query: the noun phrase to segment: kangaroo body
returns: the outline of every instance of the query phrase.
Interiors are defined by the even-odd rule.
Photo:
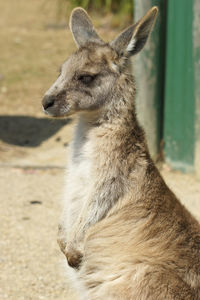
[[[150,157],[144,133],[136,118],[134,101],[136,94],[134,78],[129,72],[128,57],[137,53],[144,45],[155,19],[157,8],[153,8],[143,19],[125,31],[110,44],[104,44],[95,31],[89,18],[83,9],[78,8],[73,11],[71,19],[71,29],[79,49],[63,66],[61,74],[55,83],[47,93],[43,101],[45,112],[52,116],[65,116],[78,113],[78,122],[72,142],[67,174],[64,209],[58,237],[59,244],[68,261],[68,269],[76,288],[80,293],[80,299],[90,300],[99,299],[170,300],[174,299],[195,300],[200,299],[200,225],[181,204],[165,183]]]

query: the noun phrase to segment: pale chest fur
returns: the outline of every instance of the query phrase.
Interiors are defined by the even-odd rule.
[[[74,138],[70,146],[69,154],[69,158],[67,168],[66,182],[65,186],[64,203],[64,225],[67,237],[72,230],[73,232],[73,227],[82,212],[84,205],[88,200],[91,192],[94,181],[92,177],[91,171],[92,167],[91,157],[92,153],[92,148],[91,141],[86,140],[87,129],[83,123],[79,122],[75,131]],[[75,289],[80,292],[80,296],[82,300],[88,299],[87,293],[77,273],[77,271],[67,265],[66,266],[66,271]]]
[[[83,127],[85,126],[81,122],[77,126],[74,139],[71,144],[70,147],[69,161],[68,161],[66,181],[64,198],[64,202],[65,210],[67,215],[65,219],[66,223],[66,228],[68,232],[77,218],[81,211],[85,202],[87,202],[93,183],[91,172],[91,156],[92,146],[90,141],[87,141],[85,135],[88,129]]]

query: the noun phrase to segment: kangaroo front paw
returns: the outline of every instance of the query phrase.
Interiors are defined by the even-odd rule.
[[[77,250],[74,247],[70,246],[70,248],[67,244],[66,240],[62,237],[60,237],[62,236],[58,237],[57,241],[61,250],[66,257],[67,260],[70,267],[77,269],[79,269],[80,265],[81,264],[83,255],[82,255],[81,251]]]
[[[69,237],[68,238],[63,226],[59,225],[58,230],[58,234],[57,241],[60,248],[64,255],[66,256],[69,266],[78,270],[82,261],[83,255],[83,245],[80,241],[78,244],[76,240],[76,243],[75,240]]]
[[[66,249],[65,255],[67,259],[69,266],[75,269],[79,269],[80,267],[80,265],[82,261],[83,255],[80,251],[73,249],[68,250]]]

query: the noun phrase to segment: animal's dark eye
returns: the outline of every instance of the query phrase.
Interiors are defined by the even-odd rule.
[[[95,79],[95,75],[92,75],[87,74],[83,75],[80,75],[78,78],[78,80],[85,84],[89,84],[90,83]]]

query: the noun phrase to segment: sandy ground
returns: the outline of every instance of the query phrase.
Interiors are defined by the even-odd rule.
[[[0,257],[0,299],[11,299],[16,300],[27,299],[75,299],[69,287],[68,281],[65,277],[63,265],[65,261],[60,252],[56,242],[57,224],[60,211],[60,202],[63,179],[63,171],[59,170],[41,170],[8,168],[6,169],[0,169],[0,178],[1,200],[0,208],[1,214],[1,221],[0,234],[1,238],[0,245],[1,250]]]
[[[55,23],[55,17],[53,13],[55,1],[37,0],[32,1],[20,0],[11,2],[0,0],[0,12],[3,12],[0,19],[1,32],[0,89],[0,101],[1,105],[0,116],[0,209],[1,215],[0,238],[0,299],[18,300],[43,299],[75,300],[76,298],[70,287],[70,283],[64,272],[65,260],[60,252],[56,242],[57,226],[61,209],[61,202],[64,178],[64,171],[63,167],[66,163],[68,145],[72,136],[73,120],[48,120],[41,112],[41,99],[43,94],[55,79],[60,65],[75,48],[69,29]],[[162,166],[162,173],[169,185],[188,208],[200,221],[200,182],[193,176],[170,171],[167,166]],[[100,32],[109,39],[113,32],[100,28]]]

